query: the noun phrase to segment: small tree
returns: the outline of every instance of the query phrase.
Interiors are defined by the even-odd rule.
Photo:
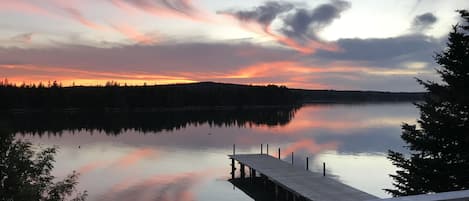
[[[56,148],[47,148],[39,152],[35,152],[31,143],[19,140],[14,140],[12,136],[0,131],[0,201],[61,201],[65,200],[82,201],[87,197],[86,191],[82,193],[76,193],[75,197],[71,197],[75,194],[75,187],[77,183],[78,174],[74,172],[61,181],[53,181],[57,178],[50,174],[53,168],[54,156],[56,152]]]
[[[397,152],[389,151],[388,157],[399,169],[395,175],[391,175],[396,189],[384,189],[389,193],[396,196],[469,189],[469,60],[469,13],[466,9],[459,12],[463,20],[462,24],[455,25],[449,35],[446,49],[435,56],[435,60],[442,68],[436,71],[442,77],[442,83],[418,80],[428,91],[423,103],[417,104],[420,111],[419,128],[415,125],[403,124],[402,138],[407,144],[411,152],[409,157]]]

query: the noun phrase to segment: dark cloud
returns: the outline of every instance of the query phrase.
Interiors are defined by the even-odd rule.
[[[262,5],[251,10],[231,11],[218,12],[221,13],[228,14],[233,16],[241,22],[255,22],[260,25],[267,36],[288,47],[302,53],[307,54],[313,53],[318,49],[324,49],[328,51],[337,51],[336,47],[332,44],[323,41],[317,37],[317,32],[329,24],[335,19],[340,17],[340,13],[350,7],[350,3],[342,0],[333,0],[329,3],[320,5],[313,9],[308,8],[304,5],[270,1]],[[281,18],[283,21],[283,27],[276,31],[269,29],[273,21]]]
[[[323,73],[319,76],[311,78],[310,81],[313,82],[318,82],[323,84],[327,86],[334,86],[334,89],[342,89],[367,90],[390,91],[399,92],[411,92],[424,91],[423,87],[416,82],[415,77],[425,80],[437,80],[433,73],[424,73],[424,72],[416,74],[396,74],[392,75],[380,74],[375,74],[387,69],[381,69],[377,68],[374,75],[367,72],[349,72],[343,73],[339,72],[329,73]]]
[[[350,3],[349,2],[337,0],[327,4],[323,4],[311,10],[302,8],[296,10],[284,19],[284,26],[281,30],[283,33],[291,38],[303,40],[306,39],[317,39],[316,33],[323,28],[331,23],[335,19],[340,17],[341,12],[342,12],[350,7]]]
[[[402,62],[411,61],[420,61],[432,63],[434,52],[439,50],[444,44],[444,40],[437,39],[422,35],[408,35],[390,38],[364,39],[355,38],[353,39],[341,39],[337,41],[337,43],[343,51],[337,52],[320,51],[316,53],[315,58],[319,58],[324,61],[337,61],[335,60],[349,61],[365,63],[374,67],[380,67],[395,68],[400,67]]]
[[[436,16],[431,13],[427,12],[427,13],[422,14],[415,17],[413,23],[413,27],[415,30],[419,30],[421,31],[431,27],[431,25],[432,25],[438,20]]]
[[[63,67],[64,68],[76,68],[85,70],[114,71],[120,72],[131,71],[138,71],[155,73],[168,71],[189,72],[211,72],[215,71],[220,72],[227,71],[261,62],[265,62],[280,61],[292,59],[295,53],[291,51],[279,48],[273,48],[258,46],[251,43],[239,43],[235,44],[221,43],[171,43],[173,44],[144,45],[138,45],[122,46],[110,48],[102,48],[86,46],[66,45],[61,45],[61,47],[51,48],[26,49],[18,48],[0,48],[0,65],[14,64]]]
[[[219,13],[232,15],[241,21],[253,21],[261,24],[264,28],[269,26],[273,20],[277,18],[278,15],[293,9],[294,5],[290,3],[285,2],[281,2],[267,1],[263,5],[256,7],[251,10],[239,11],[220,11]]]

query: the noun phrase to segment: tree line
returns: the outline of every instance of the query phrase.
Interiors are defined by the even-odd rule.
[[[75,108],[83,109],[112,108],[128,109],[147,108],[186,107],[237,106],[264,105],[290,105],[298,103],[301,98],[284,86],[269,85],[267,86],[257,86],[226,84],[207,82],[188,84],[162,85],[142,86],[121,86],[111,83],[104,86],[78,86],[62,87],[57,81],[49,85],[24,85],[18,86],[6,83],[0,84],[0,109],[52,109]]]

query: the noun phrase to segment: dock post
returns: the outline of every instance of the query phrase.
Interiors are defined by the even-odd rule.
[[[266,154],[269,155],[269,144],[267,144],[266,147]]]
[[[261,173],[260,173],[262,184],[263,182],[263,190],[265,191],[267,188],[267,180],[266,176]]]
[[[263,144],[261,144],[261,154],[263,154]]]
[[[275,189],[275,200],[277,201],[278,199],[279,192],[278,185],[274,183]]]
[[[233,144],[233,155],[235,155],[235,144]]]
[[[280,152],[281,152],[279,147],[278,150],[278,159],[281,159]]]
[[[291,155],[291,163],[293,166],[294,162],[294,152],[292,152]]]
[[[323,164],[323,176],[326,176],[326,166],[324,161]]]
[[[243,180],[245,177],[245,165],[241,163],[240,164],[240,176]]]
[[[309,170],[309,157],[306,157],[306,170]]]
[[[231,167],[232,165],[231,176],[233,180],[235,177],[235,162],[234,158],[232,158],[232,162]]]

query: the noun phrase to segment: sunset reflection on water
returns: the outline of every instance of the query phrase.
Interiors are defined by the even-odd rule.
[[[227,154],[232,154],[232,145],[236,144],[236,153],[260,153],[260,144],[269,144],[270,154],[276,156],[278,147],[282,152],[282,159],[290,161],[290,152],[295,152],[295,166],[305,166],[305,157],[310,157],[311,171],[321,171],[323,161],[327,164],[327,172],[347,184],[381,197],[389,197],[381,189],[391,186],[391,180],[387,175],[395,170],[385,155],[388,149],[402,150],[403,143],[399,136],[402,122],[414,122],[419,111],[410,103],[394,104],[331,105],[309,105],[296,110],[292,119],[287,124],[273,124],[253,123],[249,119],[240,125],[233,124],[215,125],[208,122],[193,124],[171,129],[143,133],[137,128],[124,130],[116,135],[110,135],[104,131],[92,130],[62,130],[61,134],[39,135],[20,134],[16,137],[29,139],[34,143],[43,146],[59,145],[60,149],[56,159],[54,174],[60,177],[74,170],[80,172],[79,189],[86,189],[90,195],[88,200],[132,200],[136,201],[159,200],[163,201],[170,200],[251,200],[248,196],[236,189],[228,182],[230,169]]]

